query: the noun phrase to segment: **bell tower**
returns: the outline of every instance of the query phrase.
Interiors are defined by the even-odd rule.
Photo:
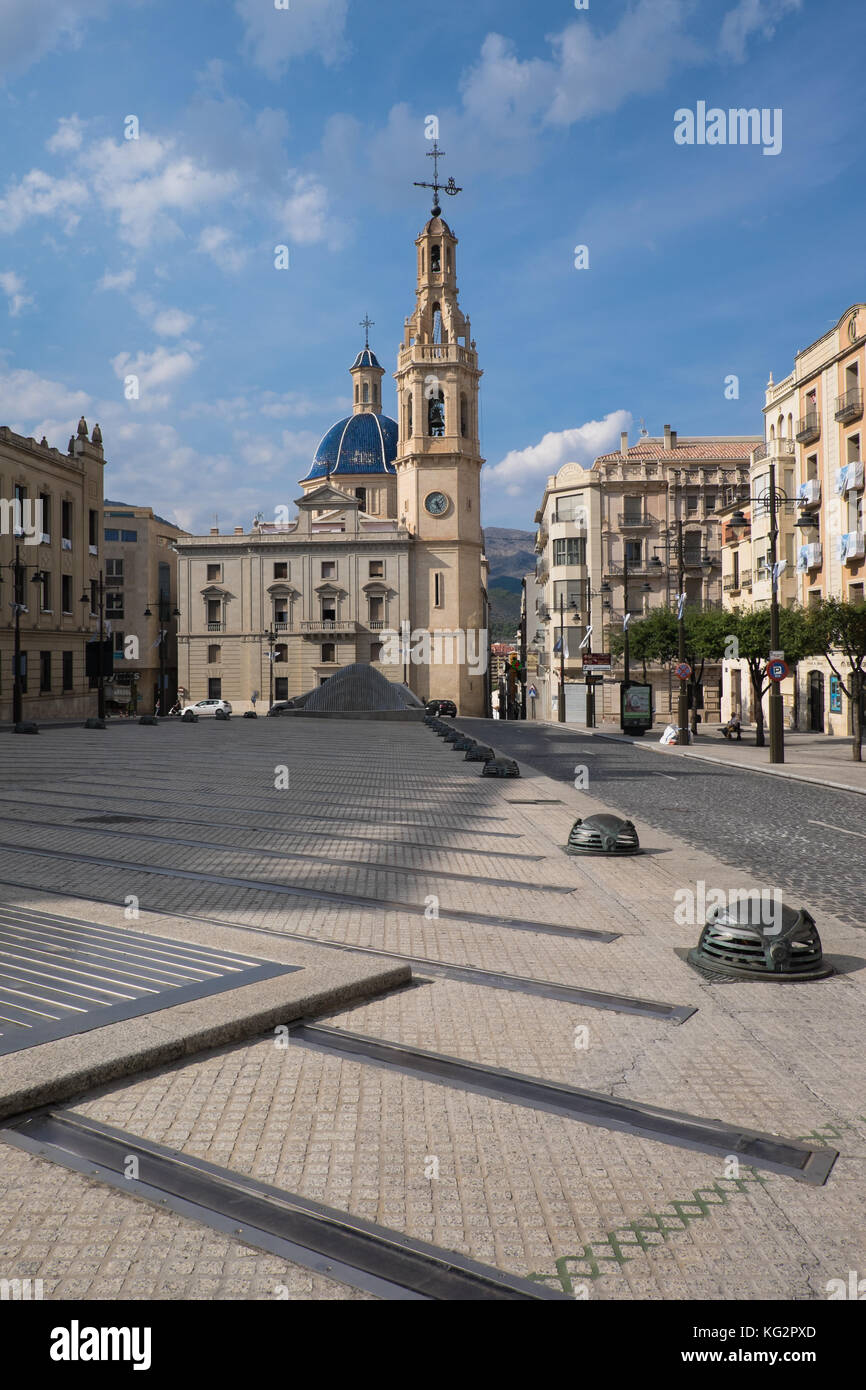
[[[397,454],[397,515],[413,536],[410,598],[414,629],[429,632],[431,663],[411,664],[410,685],[423,698],[453,698],[461,713],[480,715],[486,713],[487,611],[482,572],[483,540],[480,507],[480,451],[478,413],[480,370],[469,320],[459,308],[457,280],[457,238],[443,217],[438,193],[458,194],[453,178],[443,185],[438,180],[438,161],[443,155],[434,141],[434,183],[416,185],[434,189],[432,216],[416,240],[416,300],[414,312],[407,320],[395,375],[399,406],[399,440]]]

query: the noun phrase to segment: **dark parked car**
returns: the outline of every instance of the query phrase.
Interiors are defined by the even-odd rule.
[[[442,717],[456,717],[457,713],[457,709],[456,705],[453,701],[446,699],[439,700],[434,699],[426,702],[426,712],[431,715]]]
[[[275,704],[267,711],[268,716],[276,717],[281,715],[288,710],[297,706],[295,700],[286,700],[273,703]]]

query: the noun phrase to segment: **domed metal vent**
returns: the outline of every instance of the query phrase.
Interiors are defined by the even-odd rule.
[[[823,960],[821,941],[814,920],[806,910],[793,908],[764,902],[758,893],[744,893],[736,903],[714,908],[709,913],[698,946],[688,953],[688,961],[704,972],[739,977],[760,977],[787,980],[824,978],[833,973],[833,968]]]
[[[454,728],[450,728],[444,738],[444,742],[452,744],[456,743],[465,737],[464,733],[458,729]]]
[[[632,822],[611,814],[601,814],[577,820],[570,833],[568,843],[565,849],[568,854],[633,854],[639,852],[640,848],[637,833]]]
[[[517,761],[511,759],[494,757],[490,760],[486,760],[482,769],[482,775],[486,777],[494,777],[511,778],[521,776]]]
[[[465,760],[475,762],[488,762],[494,760],[495,756],[493,749],[479,743],[472,749],[468,750],[465,754]]]
[[[476,745],[476,740],[466,735],[463,735],[452,742],[452,751],[467,751],[473,749]]]

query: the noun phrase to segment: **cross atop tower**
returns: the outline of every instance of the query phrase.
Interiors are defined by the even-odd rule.
[[[368,313],[365,313],[365,319],[361,321],[359,326],[365,327],[365,348],[369,348],[369,327],[374,326],[375,321],[370,320]]]
[[[453,177],[449,177],[447,184],[439,183],[438,164],[440,158],[446,158],[445,153],[439,149],[438,140],[434,140],[432,149],[427,152],[427,156],[434,159],[434,182],[430,183],[414,181],[414,186],[432,189],[434,193],[434,205],[431,213],[435,217],[441,215],[441,207],[439,201],[439,192],[443,191],[450,196],[454,196],[464,190],[456,185]]]

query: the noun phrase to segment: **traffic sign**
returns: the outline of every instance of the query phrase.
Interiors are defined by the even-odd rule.
[[[584,672],[590,671],[594,674],[600,674],[604,672],[610,673],[612,669],[612,659],[610,654],[582,652],[582,665]]]
[[[780,682],[786,679],[789,673],[789,669],[786,662],[780,659],[775,659],[769,662],[767,669],[767,674],[770,680],[776,682]]]
[[[785,661],[785,655],[784,651],[769,651],[769,661],[780,660]]]
[[[692,674],[692,669],[687,662],[680,662],[675,666],[674,671],[675,675],[682,681],[688,680]]]

